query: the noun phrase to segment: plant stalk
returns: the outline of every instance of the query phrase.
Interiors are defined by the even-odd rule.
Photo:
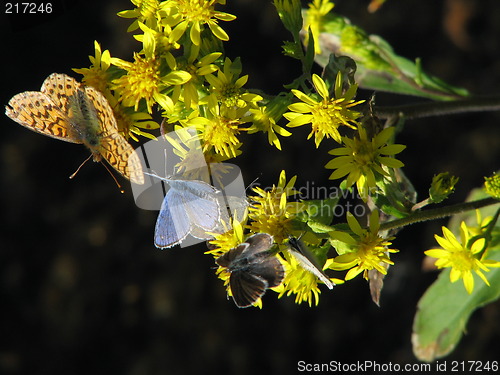
[[[380,230],[388,230],[402,227],[420,222],[446,217],[459,213],[488,206],[494,204],[500,204],[499,200],[491,197],[471,202],[466,202],[444,207],[435,208],[416,212],[404,218],[394,220],[380,224]]]
[[[500,111],[500,96],[490,96],[488,97],[476,97],[468,99],[458,100],[446,102],[432,102],[420,103],[409,105],[396,106],[374,107],[374,114],[381,119],[385,119],[392,118],[396,116],[402,116],[406,119],[412,119],[447,115],[474,112]]]

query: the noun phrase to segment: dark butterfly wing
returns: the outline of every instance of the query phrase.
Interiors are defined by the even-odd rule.
[[[229,268],[235,260],[236,259],[240,257],[243,251],[249,247],[249,243],[243,243],[228,251],[217,259],[216,262],[219,266]]]
[[[230,280],[230,286],[233,299],[236,305],[241,308],[249,307],[259,300],[264,294],[268,286],[267,281],[256,275],[241,271],[235,271],[231,273]]]
[[[217,259],[216,263],[223,267],[231,268],[231,271],[235,270],[239,270],[246,265],[251,262],[253,258],[266,251],[271,247],[273,240],[269,234],[263,233],[258,233],[249,237],[245,242],[230,250]],[[265,254],[261,254],[264,259]]]
[[[266,233],[257,233],[247,238],[245,242],[251,245],[246,250],[244,254],[245,256],[250,257],[256,255],[260,253],[268,250],[273,244],[273,237]]]
[[[266,280],[269,289],[280,285],[283,280],[285,273],[283,266],[276,256],[269,256],[261,261],[253,263],[249,265],[248,273]]]
[[[248,238],[245,242],[230,250],[217,259],[216,262],[219,266],[226,267],[231,274],[229,281],[232,296],[235,302],[238,307],[248,307],[252,305],[263,296],[267,288],[271,288],[280,285],[284,277],[284,269],[280,261],[269,250],[273,243],[273,238],[269,234],[263,233],[257,233]]]

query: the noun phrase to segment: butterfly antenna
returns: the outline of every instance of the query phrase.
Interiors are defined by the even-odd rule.
[[[91,158],[92,158],[93,155],[91,154],[88,158],[83,161],[74,173],[69,176],[70,179],[73,179],[80,170],[85,163]]]
[[[111,176],[122,194],[125,192],[121,185],[120,184],[117,180],[115,175],[113,173],[109,168],[107,164],[103,162],[100,163],[105,167],[105,168]]]

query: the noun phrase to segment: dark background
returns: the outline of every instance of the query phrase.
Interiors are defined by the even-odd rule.
[[[264,300],[265,309],[237,309],[214,274],[212,257],[204,255],[205,245],[159,251],[153,246],[152,237],[157,213],[137,209],[130,191],[122,195],[104,168],[88,162],[73,181],[67,178],[89,154],[84,148],[31,133],[4,116],[0,120],[1,215],[0,236],[0,374],[192,374],[214,371],[232,374],[270,373],[283,374],[295,372],[299,361],[315,362],[373,360],[382,363],[417,363],[411,348],[411,328],[417,302],[437,274],[421,271],[422,251],[435,245],[433,236],[446,221],[416,225],[401,232],[393,246],[401,250],[386,281],[379,308],[370,300],[367,284],[361,277],[328,293],[324,288],[318,308],[294,304],[292,297],[279,300],[269,291]],[[496,94],[500,80],[500,1],[390,1],[376,15],[366,12],[367,1],[338,1],[336,9],[369,32],[381,35],[401,54],[409,58],[422,57],[425,69],[445,80],[479,94]],[[125,30],[131,21],[115,17],[117,11],[133,8],[129,1],[54,1],[54,16],[6,17],[3,5],[0,21],[2,40],[0,102],[6,104],[15,93],[39,89],[45,77],[54,71],[78,77],[70,68],[90,66],[87,56],[93,53],[93,40],[97,40],[114,55],[130,61],[133,50],[140,47]],[[498,167],[500,151],[499,113],[486,113],[411,121],[397,141],[409,146],[400,156],[422,199],[434,174],[448,170],[462,179],[450,202],[463,201],[470,189],[477,186]],[[275,94],[300,71],[296,63],[280,54],[280,42],[287,37],[269,0],[229,0],[227,10],[239,19],[222,25],[232,39],[227,45],[228,57],[241,56],[245,73],[250,75],[248,86]],[[288,178],[298,173],[297,188],[308,183],[326,184],[329,172],[322,167],[329,159],[327,142],[316,152],[313,141],[305,142],[309,129],[294,128],[294,137],[282,139],[283,153],[269,146],[265,134],[245,138],[244,154],[234,161],[241,167],[247,184],[257,177],[265,187],[277,182],[280,169],[286,169]],[[498,348],[500,312],[498,302],[474,313],[467,327],[467,333],[448,360],[498,360]],[[380,94],[378,104],[410,103],[417,99]],[[462,12],[448,13],[449,6],[463,3],[476,5]],[[360,98],[368,98],[371,92],[360,90]]]

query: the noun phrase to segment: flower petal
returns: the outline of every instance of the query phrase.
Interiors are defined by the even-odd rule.
[[[442,228],[444,236],[449,243],[447,248],[450,250],[461,250],[464,248],[463,247],[458,241],[452,232],[447,228],[443,226]]]
[[[345,167],[343,168],[339,168],[334,171],[329,177],[329,179],[333,180],[341,178],[350,173],[351,169],[349,168],[345,168]]]
[[[298,90],[294,89],[292,89],[292,93],[300,100],[307,104],[308,104],[312,106],[315,106],[319,103],[302,92]]]
[[[424,254],[430,257],[435,258],[444,258],[449,256],[449,252],[445,250],[441,249],[430,249],[426,251],[425,250]]]
[[[354,216],[349,212],[347,212],[347,218],[348,224],[351,230],[357,235],[361,237],[364,233],[364,231]]]
[[[474,279],[471,272],[469,271],[468,271],[464,274],[463,278],[463,282],[466,290],[470,295],[472,293],[474,286]]]
[[[383,147],[381,147],[379,151],[381,154],[388,155],[394,155],[399,153],[405,149],[406,147],[405,145],[397,144],[393,144],[391,145],[387,145]]]
[[[480,238],[473,243],[471,247],[471,251],[473,255],[474,254],[481,252],[484,248],[486,243],[486,239],[483,237],[484,238]]]
[[[399,160],[394,158],[388,157],[379,157],[378,159],[380,163],[381,163],[391,168],[400,168],[404,166],[404,164]]]
[[[334,155],[351,155],[352,153],[352,152],[349,148],[343,147],[340,147],[333,149],[328,152],[329,154]]]
[[[341,156],[336,158],[329,161],[325,166],[326,169],[336,169],[344,166],[347,167],[347,163],[348,164],[353,161],[351,156]]]
[[[301,113],[310,113],[311,111],[311,109],[309,105],[304,103],[296,103],[289,105],[288,108],[291,111]]]
[[[302,125],[307,124],[311,122],[313,117],[312,115],[300,115],[298,116],[293,118],[286,126],[291,127],[297,127]],[[286,115],[288,114],[285,114],[284,117],[288,119]]]
[[[317,74],[313,74],[312,77],[313,85],[315,86],[316,90],[321,96],[322,97],[327,100],[329,99],[329,94],[328,89],[325,83]]]

